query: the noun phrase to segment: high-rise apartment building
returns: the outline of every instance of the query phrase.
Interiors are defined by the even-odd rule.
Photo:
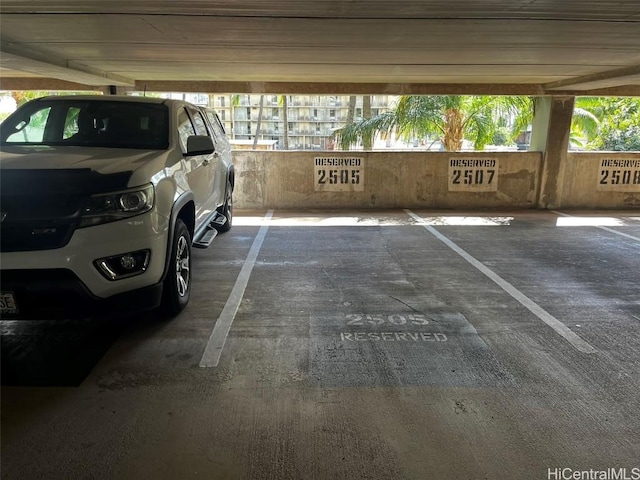
[[[288,141],[289,149],[322,150],[333,148],[332,132],[345,125],[348,119],[350,96],[286,95],[287,114],[285,120],[283,95],[264,95],[262,103],[262,116],[258,140],[278,149],[284,148],[286,135]],[[236,95],[210,94],[208,103],[216,109],[232,141],[245,142],[253,141],[258,127],[258,120],[260,113],[260,95]],[[393,103],[397,97],[383,95],[371,96],[371,114],[376,115],[393,107]],[[363,96],[357,96],[353,112],[354,122],[363,119]]]

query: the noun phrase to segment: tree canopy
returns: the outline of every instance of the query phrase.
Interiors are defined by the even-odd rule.
[[[576,100],[576,112],[582,111],[589,112],[595,120],[596,128],[586,134],[587,142],[586,148],[591,150],[640,151],[640,98],[634,97],[581,97]]]
[[[415,138],[422,139],[437,137],[447,151],[461,150],[464,138],[474,142],[474,148],[481,149],[492,140],[501,127],[509,124],[513,129],[514,138],[523,127],[521,120],[523,112],[531,112],[533,102],[527,97],[463,96],[424,96],[408,95],[400,97],[394,109],[354,124],[338,129],[334,134],[343,150],[361,141],[366,146],[378,133],[386,137],[390,135],[406,140]]]

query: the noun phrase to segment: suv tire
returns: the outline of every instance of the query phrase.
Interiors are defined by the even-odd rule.
[[[189,300],[191,287],[191,237],[185,224],[181,219],[177,219],[174,232],[168,269],[166,277],[164,281],[163,290],[162,313],[168,317],[173,317],[182,311],[186,306]]]

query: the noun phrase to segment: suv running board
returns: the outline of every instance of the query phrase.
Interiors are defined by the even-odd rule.
[[[203,249],[208,248],[218,233],[217,227],[218,228],[226,223],[228,221],[224,215],[218,213],[214,219],[210,221],[207,227],[199,238],[193,242],[193,247]]]
[[[214,219],[210,222],[210,226],[214,227],[212,228],[217,228],[222,226],[227,223],[227,219],[225,215],[218,213]]]

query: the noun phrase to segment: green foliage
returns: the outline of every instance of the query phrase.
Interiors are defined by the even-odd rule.
[[[640,126],[630,126],[624,130],[612,131],[608,131],[605,135],[601,136],[600,140],[601,150],[622,151],[640,151]]]
[[[453,151],[461,148],[463,139],[472,141],[475,149],[479,150],[489,143],[500,145],[510,144],[532,121],[534,100],[528,97],[448,96],[402,96],[393,110],[361,122],[338,129],[334,134],[341,148],[346,149],[372,138],[376,135],[393,136],[406,141],[436,138],[441,141],[446,150]],[[640,98],[582,97],[577,99],[572,120],[570,140],[572,145],[582,148],[601,150],[640,150]]]
[[[347,149],[361,141],[365,144],[367,139],[371,139],[377,134],[388,136],[395,136],[406,141],[413,139],[424,139],[437,136],[447,151],[459,150],[465,138],[473,141],[475,149],[481,149],[493,140],[495,132],[513,122],[520,114],[521,110],[531,110],[531,100],[525,97],[455,96],[409,96],[401,96],[394,109],[352,125],[347,125],[333,133],[342,149]]]
[[[67,91],[14,91],[10,93],[14,99],[18,107],[23,104],[34,99],[46,96],[67,95],[97,94],[99,93],[95,91],[81,91],[77,92]]]
[[[588,112],[598,120],[598,130],[590,136],[587,148],[593,150],[640,151],[640,98],[634,97],[583,97],[576,100],[576,110],[580,109]]]
[[[494,132],[491,144],[500,146],[509,144],[511,137],[509,132],[505,127],[500,127]]]

